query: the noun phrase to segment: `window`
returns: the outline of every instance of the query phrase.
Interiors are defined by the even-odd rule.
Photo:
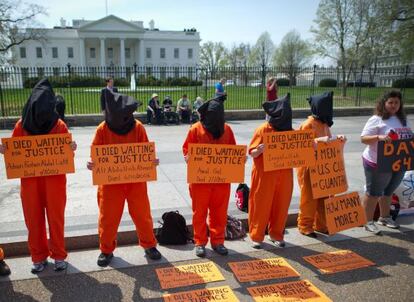
[[[129,59],[131,56],[130,48],[125,48],[125,58]]]
[[[40,47],[36,47],[36,57],[38,58],[42,58],[42,48]]]
[[[146,48],[146,58],[149,59],[151,58],[151,48]]]
[[[108,48],[107,50],[108,54],[108,58],[111,59],[112,59],[114,54],[113,53],[113,48]]]
[[[179,58],[179,48],[174,48],[174,58],[177,59]]]
[[[90,58],[96,58],[96,49],[94,48],[90,48]]]
[[[160,58],[164,59],[166,56],[166,52],[165,48],[160,48]]]
[[[68,58],[73,58],[74,56],[73,51],[73,47],[68,47],[67,51],[68,49]]]
[[[193,59],[193,50],[194,49],[190,48],[188,50],[188,59]]]
[[[58,48],[56,47],[52,47],[52,58],[58,58]]]
[[[24,47],[20,47],[20,58],[26,58],[26,48]]]

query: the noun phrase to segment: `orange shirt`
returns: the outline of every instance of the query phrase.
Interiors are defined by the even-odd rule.
[[[120,135],[110,130],[108,126],[105,121],[103,122],[97,127],[94,139],[93,140],[92,145],[103,145],[112,144],[135,143],[140,143],[149,141],[144,127],[140,121],[135,120],[135,127],[131,129],[128,133],[124,135]]]
[[[69,132],[67,127],[65,123],[60,119],[58,119],[55,125],[48,134],[56,134],[67,133]],[[32,135],[26,131],[23,127],[21,118],[16,124],[12,133],[12,137],[13,137],[27,136]]]
[[[314,130],[316,139],[317,138],[326,136],[331,137],[331,133],[330,129],[328,125],[315,118],[312,116],[308,116],[307,120],[306,120],[300,125],[299,130],[307,130],[311,129]]]

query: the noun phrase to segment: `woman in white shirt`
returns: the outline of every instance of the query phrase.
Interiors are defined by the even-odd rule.
[[[367,145],[362,156],[366,182],[366,193],[362,199],[362,203],[365,209],[368,223],[364,226],[367,231],[376,234],[380,234],[380,231],[374,223],[373,218],[374,213],[377,202],[379,203],[380,215],[377,224],[392,228],[399,228],[399,225],[390,218],[390,210],[391,198],[394,191],[399,185],[404,175],[404,171],[392,172],[379,172],[377,168],[377,156],[378,142],[381,141],[389,142],[396,139],[404,139],[412,137],[412,131],[408,125],[401,98],[401,93],[398,91],[391,91],[383,95],[382,99],[378,101],[374,115],[368,120],[361,134],[361,142]]]

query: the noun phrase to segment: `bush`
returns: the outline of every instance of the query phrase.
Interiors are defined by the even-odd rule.
[[[395,88],[414,88],[414,78],[409,78],[405,79],[398,79],[394,81],[393,80],[392,87]]]
[[[278,86],[290,86],[290,83],[289,79],[284,78],[280,78],[279,80],[278,78],[276,82]]]
[[[318,86],[321,87],[337,87],[337,81],[335,79],[327,78],[325,79],[323,79],[320,81]]]
[[[347,87],[376,87],[376,83],[374,82],[363,82],[358,81],[354,82],[349,82],[347,83]]]

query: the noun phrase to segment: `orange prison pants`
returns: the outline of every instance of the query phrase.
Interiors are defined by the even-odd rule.
[[[306,235],[315,231],[326,232],[327,230],[325,214],[324,203],[324,199],[313,199],[312,191],[311,186],[309,169],[304,167],[298,169],[298,181],[300,188],[301,192],[300,201],[300,211],[298,217],[298,226],[299,232]]]
[[[66,203],[66,175],[44,176],[43,177],[25,178],[21,178],[21,197],[23,210],[25,221],[28,231],[28,243],[33,263],[45,260],[49,255],[52,259],[62,260],[67,257],[67,253],[65,249],[64,234],[64,215]],[[46,216],[48,223],[50,236],[50,240],[48,245],[46,226]]]
[[[118,227],[122,217],[125,201],[127,199],[129,213],[136,227],[137,235],[139,239],[139,244],[145,249],[155,247],[157,243],[153,230],[153,222],[151,214],[150,205],[147,193],[147,185],[144,181],[140,183],[119,184],[109,185],[104,185],[97,187],[100,192],[97,196],[102,198],[98,203],[100,212],[99,219],[99,228],[100,250],[104,253],[108,254],[113,252],[117,244],[116,240]]]
[[[0,261],[4,259],[4,253],[2,248],[0,248]]]
[[[210,242],[212,247],[223,244],[225,239],[225,230],[227,222],[227,212],[230,193],[230,184],[189,184],[190,195],[192,199],[193,221],[194,240],[196,245],[206,245],[208,241],[207,220],[208,215],[208,227],[210,238]]]
[[[254,166],[252,170],[252,179],[249,200],[249,231],[252,241],[262,242],[264,238],[266,227],[268,227],[268,232],[271,238],[275,240],[283,240],[284,236],[284,232],[293,190],[293,169],[288,169],[265,172],[258,169]]]

